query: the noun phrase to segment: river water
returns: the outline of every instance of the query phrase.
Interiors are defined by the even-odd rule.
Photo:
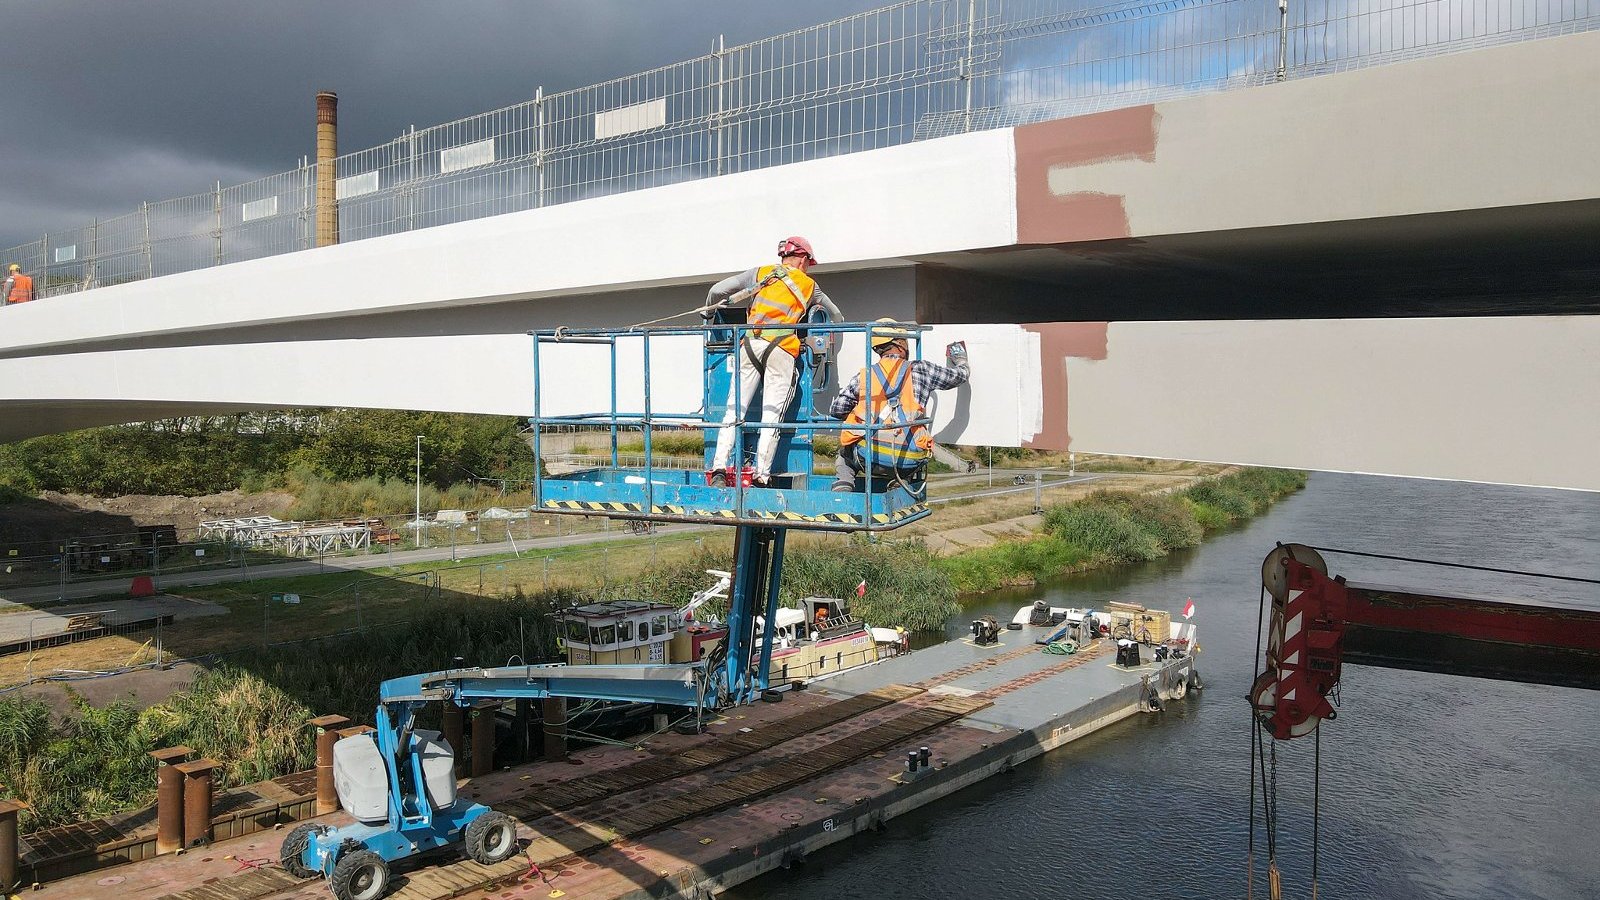
[[[1541,572],[1600,578],[1600,495],[1317,473],[1306,488],[1242,528],[1156,562],[1066,579],[1031,590],[987,595],[950,627],[953,635],[981,611],[1004,616],[1040,596],[1058,605],[1097,606],[1115,598],[1178,610],[1187,596],[1196,602],[1206,692],[1159,715],[1138,716],[892,822],[884,834],[865,834],[813,855],[804,866],[763,877],[730,892],[728,897],[770,900],[982,898],[1243,898],[1249,797],[1249,727],[1244,696],[1253,675],[1261,560],[1277,540]],[[1322,730],[1320,893],[1327,898],[1600,898],[1600,693],[1359,667],[1344,670],[1341,716]],[[1330,570],[1350,580],[1600,608],[1600,587],[1329,555]],[[1279,747],[1280,860],[1286,897],[1309,897],[1312,743],[1310,737]]]

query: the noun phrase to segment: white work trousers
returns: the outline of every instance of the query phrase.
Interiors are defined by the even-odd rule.
[[[764,423],[781,422],[792,400],[795,379],[796,359],[781,348],[771,346],[767,341],[749,337],[746,347],[738,348],[739,377],[730,381],[730,392],[723,427],[718,430],[713,468],[722,469],[729,466],[735,443],[735,422],[744,417],[759,386],[763,397],[760,421]],[[764,428],[760,432],[757,444],[755,475],[759,477],[770,476],[778,438],[778,429]],[[749,357],[753,353],[757,360],[765,358],[765,370],[758,369]]]

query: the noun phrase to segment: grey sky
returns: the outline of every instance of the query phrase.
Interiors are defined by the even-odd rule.
[[[182,196],[288,169],[313,151],[313,93],[325,87],[340,94],[340,150],[349,152],[390,140],[410,125],[426,126],[528,99],[539,84],[551,91],[575,87],[706,53],[719,32],[736,44],[884,5],[882,0],[723,0],[522,0],[385,0],[0,0],[0,248],[15,246],[45,233],[131,212],[143,201]]]

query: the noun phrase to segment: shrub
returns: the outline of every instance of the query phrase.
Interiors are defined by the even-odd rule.
[[[947,576],[958,591],[964,593],[988,590],[998,587],[1029,584],[1079,570],[1089,562],[1092,555],[1087,551],[1048,534],[1037,538],[1006,541],[937,560],[936,564]]]
[[[217,776],[221,787],[250,783],[309,767],[314,761],[314,736],[304,723],[314,713],[342,713],[355,721],[370,721],[381,679],[447,668],[455,656],[498,666],[522,651],[522,635],[526,633],[529,657],[546,660],[556,649],[549,614],[555,605],[571,602],[572,594],[553,592],[532,599],[520,596],[440,607],[423,620],[382,629],[297,644],[255,649],[204,671],[190,688],[142,711],[123,700],[95,708],[77,697],[72,718],[54,723],[42,700],[0,698],[0,779],[5,795],[24,799],[34,808],[25,814],[25,828],[32,829],[101,817],[140,806],[153,799],[155,780],[149,751],[181,743],[222,763]]]
[[[1079,503],[1055,507],[1046,512],[1045,525],[1052,535],[1101,559],[1116,562],[1149,560],[1162,556],[1166,552],[1158,540],[1128,513],[1112,504],[1086,500]]]
[[[956,589],[921,542],[869,543],[861,539],[847,542],[816,542],[801,544],[791,541],[785,554],[780,596],[788,600],[806,596],[826,596],[849,599],[857,616],[883,626],[900,625],[912,630],[938,628],[958,610]],[[662,566],[628,584],[607,587],[605,595],[620,598],[686,599],[709,584],[706,569],[729,570],[732,564],[731,546],[706,546],[679,562]],[[867,583],[867,594],[858,599],[854,591],[863,580]],[[706,607],[707,613],[722,616],[726,609]]]

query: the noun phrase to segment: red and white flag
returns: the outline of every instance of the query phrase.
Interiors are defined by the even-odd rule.
[[[1186,598],[1187,602],[1183,610],[1182,614],[1185,619],[1189,619],[1193,616],[1195,609],[1195,605],[1191,598]]]
[[[858,598],[864,597],[867,588],[865,578],[857,585],[856,592]]]

